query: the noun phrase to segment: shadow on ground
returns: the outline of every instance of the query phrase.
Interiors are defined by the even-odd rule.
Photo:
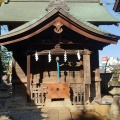
[[[11,110],[13,111],[9,111],[9,113],[5,113],[0,115],[0,120],[43,120],[47,118],[47,114],[42,112],[39,110]]]
[[[82,111],[82,112],[77,113],[79,112],[73,112],[71,113],[72,115],[73,120],[109,120],[107,118],[103,117],[102,117],[96,113],[92,112],[86,112]]]

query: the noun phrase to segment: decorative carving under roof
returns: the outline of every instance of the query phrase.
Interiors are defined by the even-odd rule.
[[[54,8],[62,8],[64,10],[68,11],[69,9],[69,8],[66,3],[65,0],[51,0],[46,10],[49,11],[53,9]]]
[[[59,34],[60,33],[64,30],[60,27],[63,25],[63,24],[59,22],[57,22],[53,25],[57,28],[54,29],[55,32]]]

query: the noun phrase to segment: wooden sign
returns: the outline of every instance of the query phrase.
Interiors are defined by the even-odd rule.
[[[46,83],[46,92],[47,90],[46,95],[46,99],[51,99],[64,98],[70,98],[70,94],[69,91],[70,93],[70,88],[68,87],[70,87],[68,83]]]

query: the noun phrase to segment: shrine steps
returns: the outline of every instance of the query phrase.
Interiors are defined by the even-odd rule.
[[[51,108],[59,108],[66,107],[70,109],[70,111],[95,111],[95,105],[90,104],[86,105],[72,105],[71,101],[68,99],[63,100],[65,101],[45,101],[45,102],[44,106],[35,105],[29,104],[28,106],[27,102],[26,97],[16,97],[11,99],[11,104],[7,107],[10,109],[29,109],[44,108],[44,109]]]
[[[70,109],[70,111],[95,111],[95,106],[91,104],[85,105],[72,105],[72,103],[71,102],[59,101],[56,101],[52,102],[46,102],[44,106],[44,108],[59,108],[66,107]]]

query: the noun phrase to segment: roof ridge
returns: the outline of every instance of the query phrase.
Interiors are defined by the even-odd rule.
[[[9,0],[10,3],[11,2],[50,2],[52,0]],[[88,2],[92,3],[93,2],[97,2],[97,3],[102,0],[65,0],[65,2],[81,2],[85,3]],[[7,1],[8,1],[8,0],[4,0]]]

